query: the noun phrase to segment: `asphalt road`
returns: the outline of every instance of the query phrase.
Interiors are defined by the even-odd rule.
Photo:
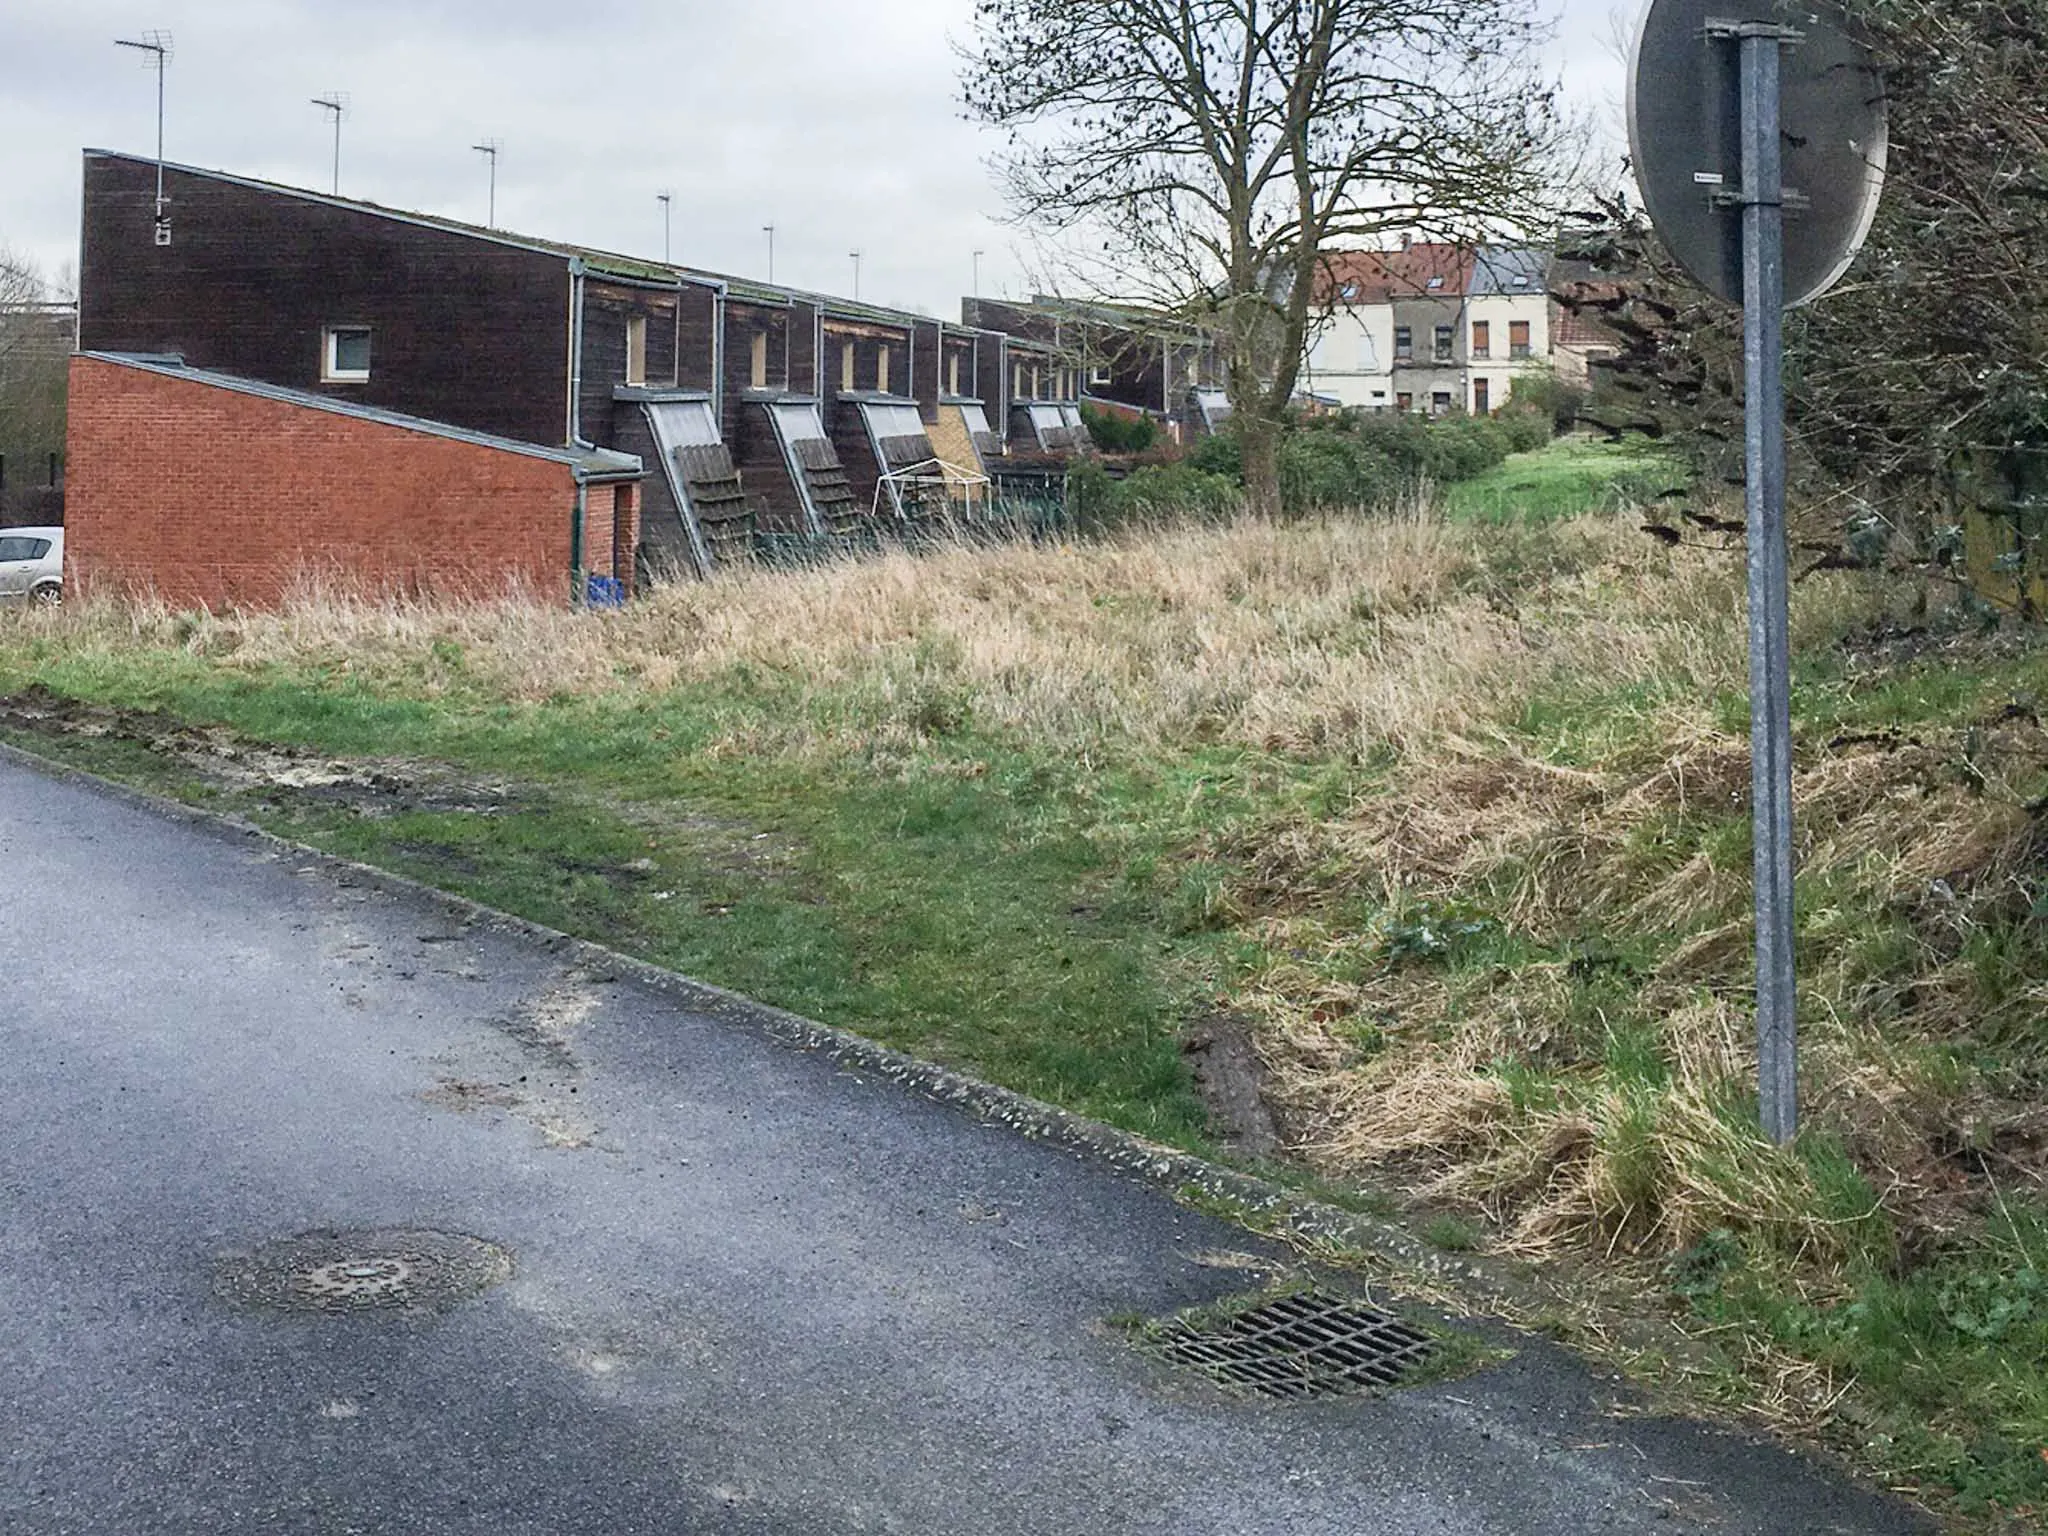
[[[1112,1318],[1159,1314],[1249,1288],[1277,1252],[1097,1163],[840,1067],[614,975],[573,969],[549,946],[249,837],[195,825],[0,762],[0,1385],[0,1531],[16,1536],[68,1533],[872,1533],[1573,1536],[1588,1532],[1891,1533],[1926,1529],[1915,1517],[1780,1451],[1686,1423],[1610,1412],[1616,1391],[1540,1340],[1477,1376],[1372,1398],[1250,1404],[1132,1350]],[[473,1234],[510,1251],[511,1277],[448,1310],[322,1315],[251,1308],[217,1294],[223,1260],[309,1229],[401,1227]]]

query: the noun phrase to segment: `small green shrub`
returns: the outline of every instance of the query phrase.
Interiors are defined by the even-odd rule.
[[[1137,455],[1150,451],[1157,443],[1159,432],[1158,423],[1149,416],[1128,417],[1083,403],[1079,408],[1082,420],[1097,447],[1108,453]]]
[[[1434,482],[1447,483],[1471,478],[1505,461],[1513,445],[1507,429],[1489,417],[1442,417],[1428,424],[1424,439],[1424,473]]]
[[[1114,519],[1114,503],[1119,487],[1100,462],[1092,458],[1081,458],[1070,463],[1065,480],[1065,513],[1072,525],[1084,532],[1096,530]]]
[[[1495,419],[1507,434],[1514,452],[1529,452],[1544,446],[1554,437],[1553,420],[1549,413],[1512,404],[1500,412]]]
[[[1241,484],[1243,471],[1242,450],[1239,441],[1235,435],[1226,431],[1201,439],[1187,455],[1184,461],[1190,467],[1208,473],[1225,476]]]
[[[1310,429],[1291,433],[1281,442],[1279,469],[1282,505],[1290,512],[1301,513],[1332,507],[1374,507],[1392,500],[1402,487],[1403,478],[1383,454],[1348,430]]]
[[[1574,429],[1589,398],[1589,391],[1584,387],[1566,382],[1550,372],[1520,375],[1512,382],[1509,399],[1509,409],[1516,412],[1526,411],[1551,419],[1552,435],[1561,435]]]
[[[1241,486],[1227,477],[1195,468],[1185,462],[1141,467],[1111,489],[1108,504],[1109,520],[1121,522],[1165,515],[1184,514],[1205,520],[1221,519],[1236,511],[1242,503]]]

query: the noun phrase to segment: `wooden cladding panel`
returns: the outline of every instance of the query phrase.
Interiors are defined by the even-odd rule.
[[[937,321],[920,321],[913,326],[913,361],[907,392],[917,401],[923,420],[928,423],[936,422],[939,401],[944,385],[942,369],[942,329]]]
[[[794,483],[770,414],[770,405],[764,400],[747,401],[741,412],[741,427],[733,447],[760,530],[769,534],[803,536],[809,531],[800,491]]]
[[[872,516],[881,469],[870,441],[864,419],[857,402],[842,400],[828,429],[832,445],[836,450],[859,514],[863,518]]]
[[[641,482],[640,567],[653,576],[662,577],[693,571],[695,561],[681,513],[659,464],[660,449],[647,422],[644,409],[637,405],[615,405],[606,440],[607,445],[639,457],[648,472]]]
[[[785,308],[727,301],[724,346],[724,399],[720,433],[730,441],[746,430],[742,410],[744,393],[750,388],[787,389],[789,313]],[[765,372],[757,384],[754,372],[756,336],[765,337]]]
[[[799,303],[793,305],[789,313],[787,387],[791,392],[809,395],[822,394],[826,386],[819,379],[820,346],[818,309],[813,305]]]
[[[975,383],[973,392],[983,403],[984,412],[1000,440],[999,445],[1006,444],[1009,436],[1009,401],[1006,348],[998,337],[986,334],[979,338]]]
[[[713,360],[716,295],[712,289],[692,284],[686,285],[678,297],[679,321],[677,328],[675,378],[678,389],[711,392],[717,383]]]
[[[95,155],[85,159],[80,280],[80,345],[85,350],[181,353],[191,364],[537,443],[560,444],[567,436],[568,258],[265,188],[174,170],[164,173],[173,238],[167,247],[153,243],[154,162]],[[329,385],[321,381],[323,329],[332,325],[367,325],[372,330],[370,379]]]
[[[586,439],[606,447],[620,446],[605,435],[615,419],[613,390],[627,381],[627,332],[632,319],[644,320],[647,328],[645,385],[668,388],[674,378],[677,298],[673,292],[585,282],[580,391],[580,430]]]

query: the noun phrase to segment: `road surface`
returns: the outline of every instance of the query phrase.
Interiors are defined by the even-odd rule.
[[[13,1536],[71,1533],[414,1533],[1159,1536],[1584,1536],[1585,1532],[1898,1533],[1927,1529],[1914,1515],[1777,1450],[1683,1422],[1609,1414],[1615,1391],[1541,1340],[1471,1378],[1372,1398],[1249,1403],[1133,1350],[1118,1323],[1249,1290],[1283,1254],[1102,1165],[800,1051],[515,932],[259,839],[185,821],[0,760],[0,930],[7,948],[0,1040],[0,1528]],[[442,1310],[291,1311],[222,1293],[220,1278],[276,1240],[317,1230],[400,1228],[462,1234],[503,1246],[510,1277]]]

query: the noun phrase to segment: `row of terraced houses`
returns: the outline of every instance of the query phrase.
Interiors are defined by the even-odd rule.
[[[1165,317],[1107,303],[964,301],[960,323],[664,262],[648,261],[129,154],[85,152],[77,355],[72,362],[65,525],[73,584],[147,589],[175,603],[273,603],[296,582],[332,577],[380,591],[487,592],[517,584],[611,601],[669,575],[708,576],[735,562],[864,547],[1056,500],[1070,461],[1092,450],[1079,405],[1150,416],[1183,444],[1216,428],[1227,413],[1223,367],[1209,338]],[[1319,343],[1312,387],[1368,409],[1487,410],[1504,403],[1513,370],[1555,353],[1536,263],[1414,245],[1399,253],[1346,253],[1332,269],[1336,323]],[[1363,284],[1386,298],[1387,324],[1364,319]]]

